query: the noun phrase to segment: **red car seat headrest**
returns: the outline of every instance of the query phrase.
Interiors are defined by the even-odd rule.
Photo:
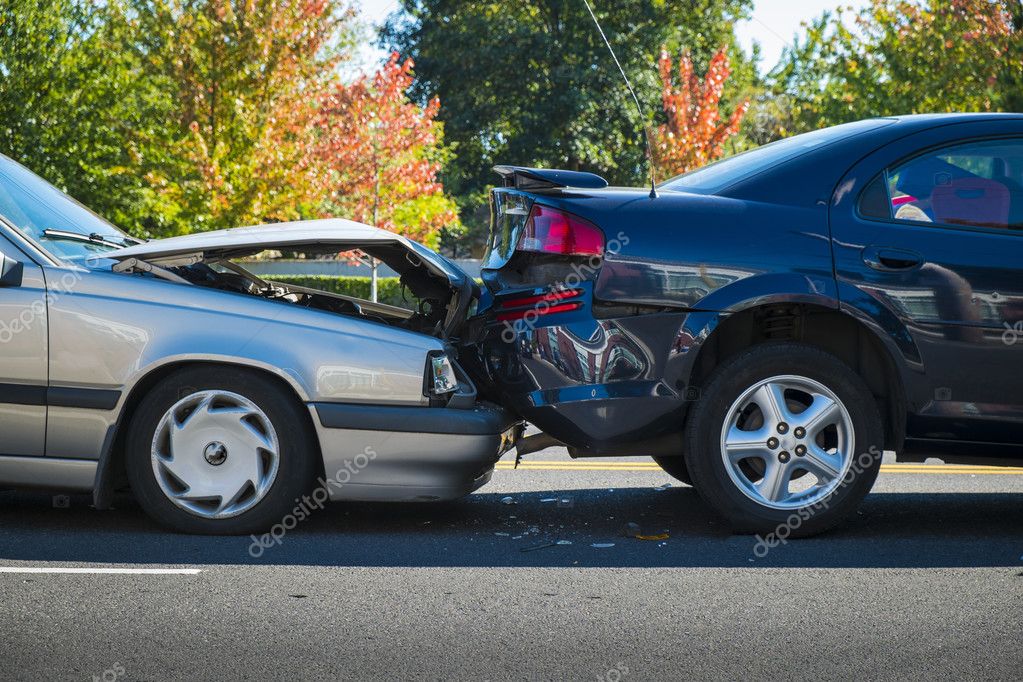
[[[996,181],[977,177],[953,179],[950,183],[935,186],[931,197],[932,207],[936,221],[953,224],[978,225],[992,227],[1007,227],[1010,207],[1010,192],[1006,186]]]

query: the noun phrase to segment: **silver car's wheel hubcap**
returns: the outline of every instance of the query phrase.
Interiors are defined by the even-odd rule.
[[[855,445],[852,421],[847,409],[832,391],[820,383],[805,377],[786,375],[763,380],[744,391],[729,409],[721,432],[720,449],[725,467],[733,483],[749,498],[761,505],[776,509],[797,509],[818,503],[837,489],[851,466]]]
[[[175,505],[197,516],[213,519],[229,518],[244,513],[262,500],[273,484],[279,470],[279,445],[277,435],[269,419],[259,407],[243,396],[227,391],[211,390],[194,393],[175,403],[160,420],[153,439],[151,453],[152,466],[160,489]]]

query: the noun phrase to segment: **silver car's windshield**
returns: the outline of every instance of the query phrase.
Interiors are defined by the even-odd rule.
[[[0,215],[40,247],[58,259],[92,266],[116,245],[126,245],[134,241],[109,223],[24,167],[0,154]]]

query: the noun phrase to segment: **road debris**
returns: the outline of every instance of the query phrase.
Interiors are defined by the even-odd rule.
[[[668,531],[664,530],[658,533],[644,533],[638,524],[634,522],[629,522],[626,527],[625,534],[627,537],[631,537],[635,539],[647,541],[659,541],[669,539],[670,535]]]
[[[517,504],[516,500],[511,496],[508,496],[501,498],[500,503],[507,505],[512,505]]]
[[[593,543],[590,547],[602,549],[614,547],[616,543]]]

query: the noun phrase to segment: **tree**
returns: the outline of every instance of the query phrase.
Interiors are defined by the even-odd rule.
[[[404,13],[393,18],[381,36],[382,45],[413,57],[416,64],[415,99],[422,104],[439,95],[445,105],[440,117],[457,156],[443,171],[444,186],[458,199],[464,221],[471,225],[471,244],[479,251],[487,219],[485,190],[494,182],[493,164],[507,163],[589,170],[601,173],[617,184],[643,183],[646,172],[644,129],[647,124],[635,111],[617,71],[581,0],[524,0],[510,4],[480,0],[403,0]],[[689,46],[698,68],[705,68],[714,51],[722,44],[733,45],[732,24],[752,3],[748,0],[620,0],[596,3],[594,8],[641,98],[652,112],[660,90],[655,65],[662,44],[672,51]],[[753,67],[738,50],[733,50],[739,92],[744,78],[753,79]]]
[[[670,177],[702,166],[722,156],[726,140],[738,133],[740,124],[749,106],[748,100],[739,103],[725,122],[721,121],[720,102],[730,71],[726,47],[721,47],[712,57],[703,81],[696,75],[689,51],[683,51],[679,61],[679,84],[675,86],[673,75],[673,61],[667,50],[662,50],[659,64],[662,84],[662,106],[668,122],[658,127],[653,136],[652,154],[658,177]]]
[[[1023,81],[1023,7],[1018,0],[875,0],[857,16],[851,28],[842,13],[824,15],[808,25],[806,39],[788,51],[783,64],[774,75],[776,93],[786,93],[792,106],[787,132],[810,129],[871,116],[944,111],[983,111],[1019,108],[1021,101],[1020,87]]]
[[[162,199],[161,210],[151,223],[151,231],[158,234],[178,233],[310,216],[316,211],[310,173],[300,173],[307,147],[314,143],[316,103],[337,78],[337,66],[349,37],[353,12],[336,0],[131,0],[139,19],[138,48],[148,75],[174,96],[175,109],[155,148],[161,151],[147,177]]]
[[[313,174],[320,174],[315,186],[330,198],[324,210],[401,234],[430,246],[436,246],[441,229],[457,230],[458,217],[455,205],[445,194],[437,178],[442,162],[450,157],[443,144],[443,126],[435,120],[441,105],[438,99],[431,99],[424,108],[408,100],[406,93],[413,79],[411,58],[401,62],[395,52],[387,62],[371,79],[365,76],[350,84],[338,83],[322,97],[315,120],[320,135],[308,158],[308,167]],[[376,267],[373,263],[373,297],[375,301]]]
[[[139,236],[161,236],[261,222],[319,216],[339,212],[432,243],[439,228],[458,229],[457,217],[436,176],[447,158],[436,100],[421,108],[406,99],[413,64],[392,59],[374,78],[343,85],[338,67],[350,42],[353,12],[340,0],[0,0],[0,143],[7,152]]]
[[[158,90],[153,82],[141,76],[138,56],[124,47],[133,43],[134,27],[123,2],[116,0],[0,0],[0,150],[23,164],[123,227],[134,229],[157,197],[139,171],[148,156],[148,134],[153,122],[167,119],[172,99]]]
[[[410,101],[405,94],[413,79],[411,58],[401,62],[395,52],[383,67],[371,78],[365,76],[350,84],[337,83],[322,99],[316,118],[320,136],[311,153],[313,165],[329,175],[318,183],[328,189],[332,206],[352,219],[402,234],[414,240],[430,245],[435,244],[439,231],[456,223],[457,216],[437,177],[441,164],[448,156],[443,144],[443,127],[436,119],[441,104],[435,97],[423,108]]]

